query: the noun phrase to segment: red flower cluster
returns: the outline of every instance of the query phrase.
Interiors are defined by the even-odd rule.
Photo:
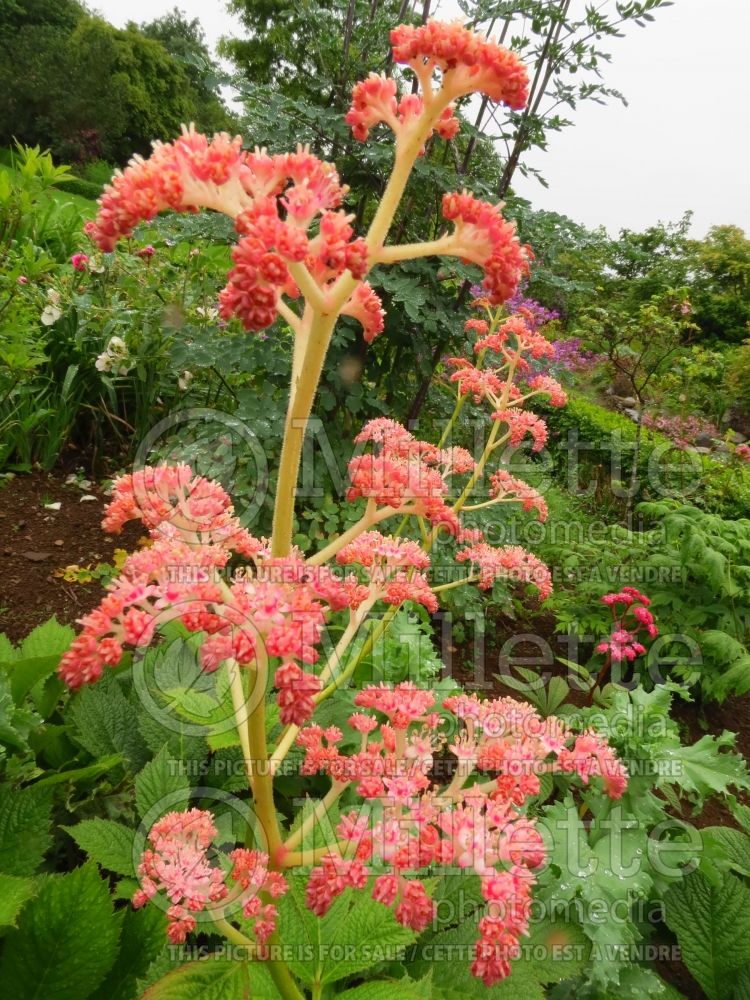
[[[500,206],[481,201],[466,193],[448,193],[443,196],[442,209],[445,218],[454,223],[454,253],[465,261],[475,263],[485,271],[483,286],[491,303],[501,304],[513,295],[517,288],[520,277],[528,273],[532,255],[529,247],[521,245],[517,239],[515,225],[504,220],[501,214]]]
[[[614,624],[612,631],[608,639],[598,644],[596,648],[597,652],[606,653],[614,661],[633,660],[638,656],[646,653],[646,648],[638,639],[639,633],[645,632],[651,640],[659,636],[653,615],[649,609],[650,599],[634,587],[626,586],[620,592],[607,594],[601,598],[602,602],[611,608]]]
[[[394,60],[398,63],[409,65],[419,77],[424,91],[436,68],[442,72],[442,90],[453,98],[476,92],[484,94],[495,102],[501,102],[516,110],[523,109],[528,99],[528,75],[525,67],[513,52],[463,27],[460,22],[448,24],[429,19],[424,25],[416,26],[401,24],[391,31],[391,39]]]

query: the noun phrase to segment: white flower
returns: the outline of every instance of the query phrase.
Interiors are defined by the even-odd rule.
[[[51,326],[61,317],[62,312],[55,304],[46,306],[41,315],[41,322],[46,326]]]
[[[193,379],[193,374],[189,371],[185,370],[178,378],[178,386],[181,391],[187,391]]]
[[[106,349],[110,354],[125,357],[128,355],[128,348],[123,339],[118,336],[112,336],[109,342]]]
[[[103,273],[105,270],[104,264],[96,259],[89,259],[88,266],[89,271],[95,273]]]
[[[196,313],[203,318],[211,322],[217,319],[219,315],[218,308],[198,306],[196,309]]]
[[[123,339],[114,335],[109,341],[106,348],[96,359],[95,366],[99,371],[105,372],[114,371],[120,375],[126,375],[135,366],[135,362],[130,358],[128,348]]]
[[[60,292],[50,287],[47,292],[47,298],[49,303],[54,306],[58,306],[61,300],[61,296]]]

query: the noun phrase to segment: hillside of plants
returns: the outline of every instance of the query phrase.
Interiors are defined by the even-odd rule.
[[[240,31],[211,51],[200,23],[178,10],[121,29],[76,0],[0,0],[0,995],[11,1000],[626,1000],[749,1000],[750,966],[750,238],[729,218],[698,234],[691,215],[614,233],[538,207],[515,191],[521,177],[537,176],[553,134],[574,127],[581,104],[623,99],[609,81],[609,58],[671,12],[665,0],[572,4],[567,0],[464,0],[459,21],[429,3],[376,0],[299,4],[230,0]]]

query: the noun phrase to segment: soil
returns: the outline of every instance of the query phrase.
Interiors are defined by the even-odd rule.
[[[132,549],[142,533],[138,526],[127,526],[120,536],[106,535],[101,526],[106,497],[101,487],[84,482],[84,488],[68,480],[70,473],[64,471],[34,472],[0,480],[0,632],[5,632],[11,640],[18,641],[54,614],[61,623],[71,623],[93,608],[102,597],[102,584],[97,580],[86,584],[67,582],[55,573],[73,564],[83,567],[113,562],[115,548]],[[60,503],[59,509],[49,507]]]

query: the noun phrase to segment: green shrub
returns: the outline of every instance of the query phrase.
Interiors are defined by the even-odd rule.
[[[550,428],[550,448],[557,475],[565,479],[570,490],[589,489],[592,482],[596,484],[598,500],[606,504],[608,494],[611,507],[624,507],[637,426],[630,419],[574,394],[562,409],[546,408],[545,416]],[[643,428],[638,465],[638,500],[673,498],[688,502],[726,518],[746,516],[750,506],[750,467],[737,462],[724,463],[710,456],[678,449],[665,435]],[[576,453],[578,464],[577,478],[574,463]]]
[[[102,159],[96,159],[84,165],[81,172],[83,179],[88,182],[97,185],[101,188],[111,180],[116,168],[112,163]]]
[[[72,176],[64,180],[64,190],[68,193],[74,194],[92,200],[96,200],[100,196],[102,189],[102,185],[76,176]]]

